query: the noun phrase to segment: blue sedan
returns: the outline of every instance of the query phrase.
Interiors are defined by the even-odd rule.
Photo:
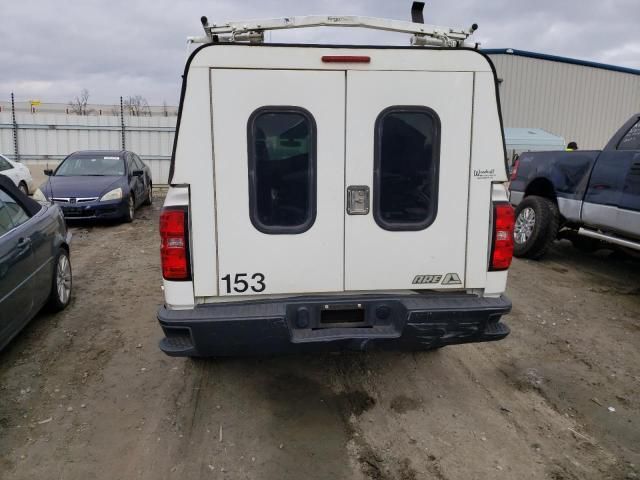
[[[65,219],[122,219],[129,222],[133,221],[136,207],[152,203],[152,180],[150,170],[135,153],[127,151],[80,151],[67,156],[55,170],[44,170],[49,179],[39,188],[47,199],[61,206]]]
[[[48,304],[54,311],[64,309],[69,303],[71,298],[72,278],[69,245],[70,238],[60,208],[54,205],[42,205],[23,194],[8,178],[0,176],[0,350],[31,320],[42,307]]]

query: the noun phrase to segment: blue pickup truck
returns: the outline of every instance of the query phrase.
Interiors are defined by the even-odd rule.
[[[610,140],[602,151],[581,151],[527,152],[520,156],[512,172],[510,190],[510,201],[516,208],[516,221],[514,231],[514,255],[533,259],[542,257],[556,238],[569,238],[577,248],[594,251],[607,243],[640,254],[640,112],[628,120]]]

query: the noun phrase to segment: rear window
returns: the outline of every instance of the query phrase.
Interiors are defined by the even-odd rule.
[[[10,215],[8,206],[6,206],[2,200],[2,194],[0,190],[0,236],[5,234],[14,228],[13,222]]]
[[[638,121],[627,133],[620,142],[618,146],[618,150],[640,150],[640,121]]]
[[[414,106],[398,106],[386,109],[377,118],[375,128],[374,203],[374,217],[379,226],[387,230],[421,230],[427,228],[436,219],[438,196],[438,180],[440,145],[440,119],[431,108]]]
[[[316,124],[311,114],[302,108],[294,107],[262,107],[252,114],[248,123],[248,139],[250,216],[253,224],[260,232],[271,234],[297,234],[307,230],[314,224],[316,213]]]
[[[136,169],[143,170],[145,166],[142,160],[138,156],[134,154],[133,157],[134,163],[136,167]]]
[[[7,224],[6,218],[3,217],[5,212],[15,228],[29,220],[29,216],[19,203],[12,197],[4,191],[0,190],[0,201],[2,204],[2,209],[4,210],[2,223],[5,227]]]
[[[8,170],[13,168],[13,167],[7,160],[0,156],[0,171]]]

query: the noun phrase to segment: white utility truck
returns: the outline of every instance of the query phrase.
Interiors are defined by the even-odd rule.
[[[512,308],[504,294],[513,248],[513,211],[507,200],[505,153],[495,71],[488,57],[464,42],[476,27],[457,29],[424,25],[420,5],[414,5],[413,22],[345,16],[294,17],[211,25],[202,17],[206,36],[190,40],[205,43],[191,54],[185,67],[168,191],[160,221],[164,303],[157,315],[165,335],[159,346],[167,354],[177,356],[208,356],[367,348],[428,349],[454,344],[503,339],[510,331],[499,319]],[[265,31],[314,26],[364,27],[412,34],[412,47],[379,46],[264,44]]]

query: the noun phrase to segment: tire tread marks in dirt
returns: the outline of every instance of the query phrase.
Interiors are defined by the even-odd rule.
[[[338,403],[344,422],[348,429],[352,441],[356,448],[358,462],[361,472],[370,480],[416,480],[418,476],[417,472],[413,469],[408,458],[397,458],[387,452],[383,454],[379,452],[365,440],[365,436],[358,429],[356,422],[358,418],[377,404],[377,400],[366,391],[371,391],[375,396],[375,384],[374,373],[376,369],[374,357],[366,354],[344,354],[335,358],[335,377],[336,387],[342,392],[337,394]],[[429,470],[435,479],[444,480],[437,463],[430,463]]]

